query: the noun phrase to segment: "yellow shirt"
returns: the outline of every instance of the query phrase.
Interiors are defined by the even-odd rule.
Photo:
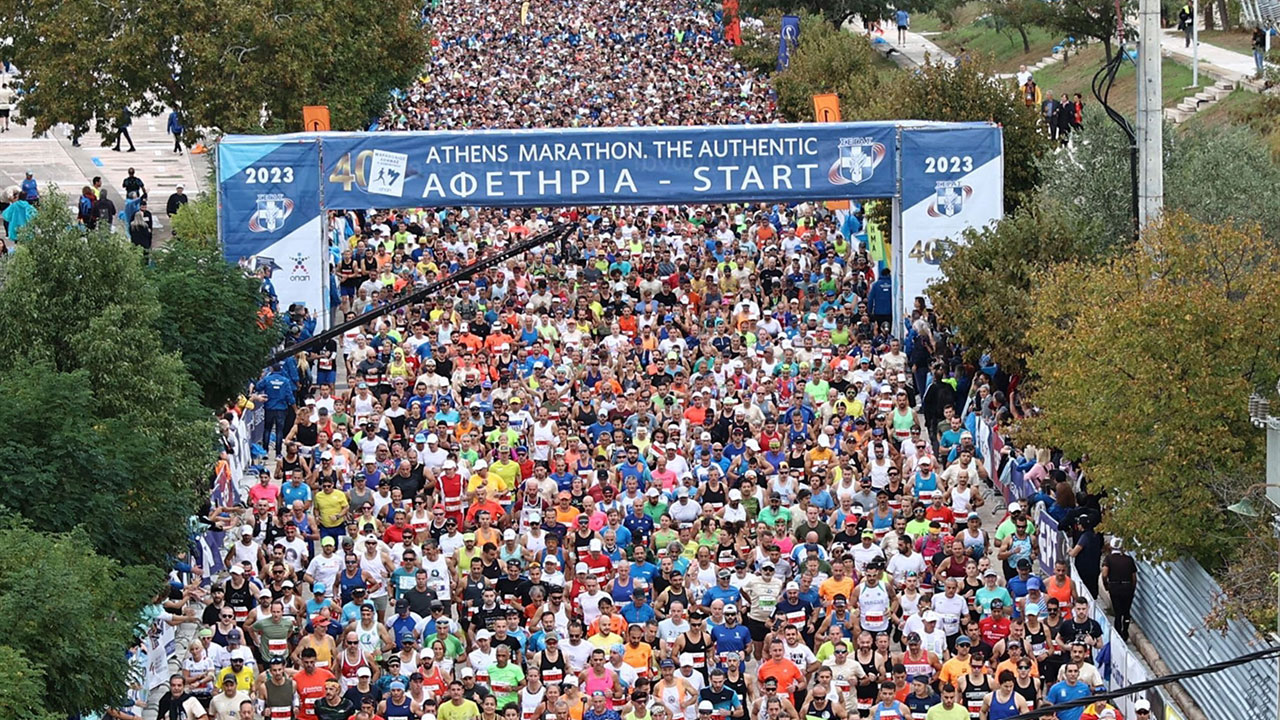
[[[224,678],[232,674],[236,679],[238,691],[253,692],[255,680],[253,670],[245,665],[238,674],[233,672],[231,667],[227,667],[217,674],[216,687],[222,689]]]
[[[470,493],[474,493],[478,488],[483,487],[487,490],[490,498],[497,497],[495,496],[509,488],[503,478],[492,469],[482,477],[478,474],[473,474],[468,481],[466,490]]]
[[[322,491],[315,494],[314,501],[318,521],[321,526],[329,528],[339,527],[343,525],[349,504],[349,500],[345,493],[335,490],[327,492]]]
[[[509,460],[500,460],[493,463],[489,467],[489,476],[498,475],[506,486],[502,490],[515,489],[517,480],[520,475],[520,466],[516,462]]]
[[[604,650],[608,652],[610,647],[615,644],[620,644],[624,643],[624,638],[616,633],[606,633],[600,632],[588,638],[588,642],[597,648]]]
[[[439,704],[437,714],[438,720],[472,720],[480,715],[480,711],[474,702],[465,698],[460,705],[455,705],[451,700]]]

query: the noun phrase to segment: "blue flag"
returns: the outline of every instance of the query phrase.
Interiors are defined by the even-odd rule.
[[[798,16],[792,15],[783,15],[781,22],[778,53],[777,70],[785,70],[789,65],[791,52],[797,44],[800,27],[800,20]]]

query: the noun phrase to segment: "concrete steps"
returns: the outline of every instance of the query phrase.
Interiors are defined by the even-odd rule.
[[[1192,96],[1186,97],[1175,107],[1165,109],[1164,114],[1166,119],[1175,125],[1179,124],[1198,112],[1220,101],[1236,89],[1236,85],[1230,81],[1221,80],[1212,85],[1206,86],[1199,92]]]

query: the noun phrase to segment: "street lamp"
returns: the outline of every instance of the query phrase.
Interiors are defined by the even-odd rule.
[[[1265,486],[1269,490],[1278,486],[1265,483],[1259,483],[1253,485],[1246,491],[1246,497],[1227,507],[1230,512],[1246,517],[1255,518],[1262,516],[1263,511],[1256,507],[1247,495]],[[1272,528],[1273,536],[1280,540],[1280,512],[1272,513]],[[1277,583],[1277,634],[1280,635],[1280,583]],[[1280,686],[1277,690],[1277,712],[1280,717]],[[1278,576],[1280,576],[1280,567],[1278,567]]]

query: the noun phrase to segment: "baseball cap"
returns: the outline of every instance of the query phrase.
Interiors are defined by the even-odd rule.
[[[514,529],[509,528],[503,531],[503,540],[513,540],[517,537],[516,533]]]
[[[1140,698],[1134,702],[1133,707],[1135,711],[1140,711],[1144,710],[1149,711],[1151,710],[1151,705],[1149,701],[1145,698]]]
[[[668,659],[663,659],[660,663],[660,667],[667,668],[674,668],[675,664],[672,660]]]
[[[923,613],[921,618],[923,622],[937,622],[939,618],[938,617],[937,613],[931,610],[928,610]]]
[[[371,677],[371,669],[366,665],[360,666],[356,672],[357,677]]]
[[[475,636],[477,640],[484,639],[492,639],[492,632],[487,629],[483,629],[477,632]]]
[[[739,611],[735,604],[729,604],[724,607],[723,612],[726,614],[735,614]]]
[[[584,562],[578,562],[575,566],[575,573],[588,573],[590,570],[589,566]]]
[[[592,539],[589,544],[589,550],[593,552],[597,552],[602,550],[602,543],[597,539]]]
[[[1022,507],[1021,502],[1015,501],[1009,504],[1008,509],[1009,513],[1013,513],[1022,511]]]
[[[707,712],[709,713],[714,711],[714,705],[710,701],[706,700],[702,700],[697,707],[698,712]]]
[[[783,591],[799,591],[799,587],[798,583],[794,582],[788,582],[785,587]]]
[[[389,690],[399,690],[403,691],[407,688],[404,683],[398,680],[390,683]]]
[[[962,634],[957,637],[955,644],[957,645],[972,645],[972,640],[966,635]]]
[[[736,488],[730,490],[728,496],[730,500],[742,500],[742,494],[740,490]]]
[[[336,539],[332,536],[326,536],[321,539],[321,546],[332,546],[336,545]]]
[[[1039,578],[1033,576],[1027,580],[1026,587],[1028,591],[1033,590],[1043,590],[1042,584]]]

